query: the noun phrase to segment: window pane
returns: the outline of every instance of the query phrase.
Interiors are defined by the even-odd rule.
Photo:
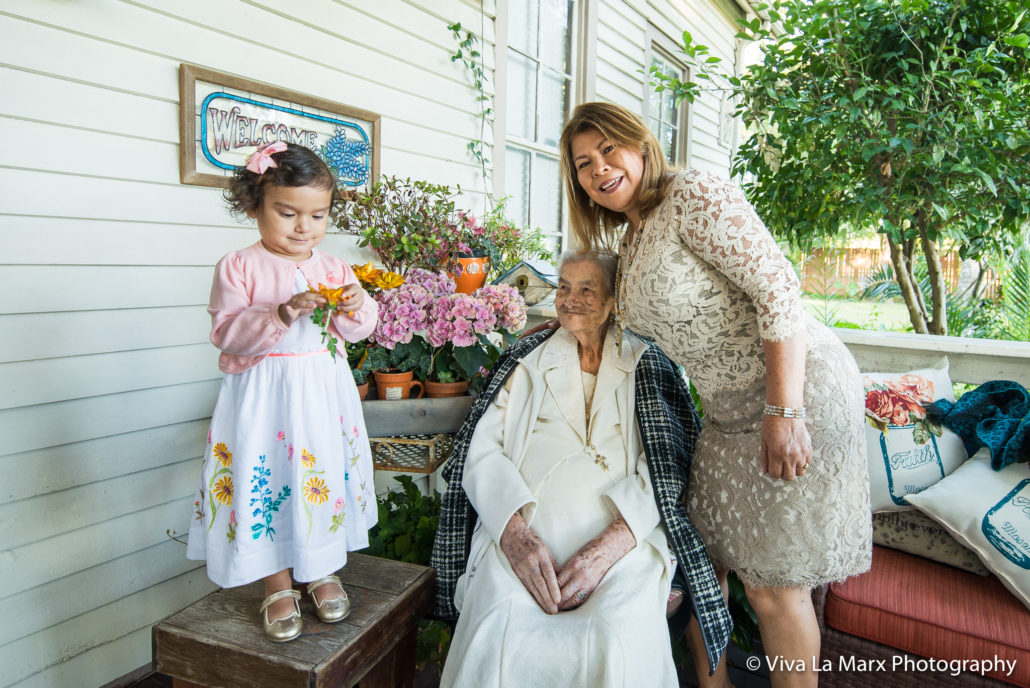
[[[546,234],[555,234],[561,232],[561,196],[562,188],[559,170],[559,162],[557,158],[536,153],[532,184],[532,203],[531,226],[541,228]]]
[[[511,197],[506,206],[507,215],[522,226],[527,226],[529,222],[529,166],[530,160],[529,153],[509,146],[506,150],[505,161],[505,195]]]
[[[679,121],[676,115],[675,100],[673,95],[669,90],[662,93],[662,113],[661,118],[668,123],[675,124]]]
[[[538,50],[538,22],[539,0],[509,0],[508,18],[509,22],[509,45],[531,56],[537,56]]]
[[[572,3],[567,0],[542,0],[540,28],[540,57],[544,63],[563,72],[568,72],[569,48],[569,31]]]
[[[647,119],[647,123],[649,128],[659,142],[661,144],[662,130],[662,125],[660,120],[655,117],[649,116]]]
[[[531,140],[535,139],[536,87],[536,63],[509,49],[508,54],[509,79],[507,112],[509,135]]]
[[[675,154],[676,130],[672,127],[666,124],[662,124],[662,136],[660,140],[667,162],[675,163]]]
[[[557,147],[567,108],[568,88],[568,83],[564,76],[547,68],[542,68],[542,77],[540,119],[540,129],[538,142],[548,146]]]

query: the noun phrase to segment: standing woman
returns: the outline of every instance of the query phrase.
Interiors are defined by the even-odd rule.
[[[616,296],[616,324],[654,339],[673,361],[683,366],[699,393],[705,415],[686,495],[688,509],[725,588],[728,569],[737,573],[757,614],[766,656],[784,660],[778,667],[805,665],[805,671],[772,671],[773,686],[815,686],[818,679],[811,662],[819,657],[820,635],[811,600],[811,587],[868,571],[872,558],[868,477],[864,452],[863,399],[858,367],[841,341],[802,310],[799,284],[792,268],[736,184],[701,171],[674,172],[668,169],[657,140],[636,114],[610,103],[585,103],[576,108],[561,137],[562,170],[575,234],[584,246],[621,246]],[[729,686],[724,661],[711,676],[698,668],[701,686]],[[704,657],[698,625],[693,620],[687,635],[694,657]]]

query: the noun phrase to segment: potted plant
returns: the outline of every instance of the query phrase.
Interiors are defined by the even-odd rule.
[[[413,269],[402,287],[381,292],[376,296],[379,306],[379,322],[372,337],[378,347],[370,350],[363,367],[374,370],[389,367],[407,367],[435,394],[448,395],[459,393],[452,389],[438,390],[436,384],[471,383],[475,389],[483,371],[490,368],[500,354],[499,341],[513,341],[515,332],[525,326],[526,306],[516,289],[503,285],[490,285],[470,295],[456,293],[453,279],[446,274]]]
[[[470,249],[462,241],[462,234],[455,218],[454,197],[461,191],[452,192],[450,187],[392,176],[386,177],[345,207],[341,213],[334,217],[334,223],[345,231],[360,237],[359,246],[373,249],[388,270],[404,276],[413,268],[459,270],[458,255]]]
[[[462,280],[471,275],[481,274],[468,293],[483,285],[490,270],[498,274],[503,273],[524,259],[539,258],[553,262],[553,254],[547,246],[545,237],[540,229],[523,229],[505,216],[506,197],[477,221],[475,215],[463,211],[458,213],[458,220],[463,232],[462,241],[469,246],[469,252],[458,258],[465,271],[458,277],[458,291],[466,291],[462,287]],[[474,266],[477,262],[481,272]]]
[[[385,270],[376,269],[370,262],[364,265],[351,265],[352,269],[359,282],[368,294],[374,297],[382,290],[395,288],[404,283],[404,279],[399,274]],[[358,388],[359,398],[364,399],[369,395],[369,371],[364,365],[370,343],[367,338],[354,342],[345,342],[347,360],[356,384]]]

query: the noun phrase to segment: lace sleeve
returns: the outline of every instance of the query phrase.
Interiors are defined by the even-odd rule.
[[[793,268],[736,184],[716,176],[704,174],[688,174],[678,180],[670,190],[679,218],[677,230],[681,239],[689,249],[715,268],[747,294],[756,309],[760,335],[763,340],[778,341],[784,340],[803,328],[803,308],[800,297],[800,285]]]

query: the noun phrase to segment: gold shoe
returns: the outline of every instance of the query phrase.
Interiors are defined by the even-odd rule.
[[[349,615],[351,608],[351,604],[339,578],[333,574],[311,582],[307,584],[307,590],[314,603],[319,619],[326,623],[335,623],[341,621]],[[339,595],[331,599],[322,599],[320,602],[313,592],[319,587],[328,584],[334,584],[339,587]]]
[[[299,636],[302,630],[302,622],[299,605],[300,593],[292,589],[286,589],[274,593],[265,598],[260,607],[262,615],[263,629],[267,637],[274,642],[284,642],[289,641]],[[268,620],[268,607],[275,602],[286,597],[293,597],[295,609],[289,616],[280,619]]]

